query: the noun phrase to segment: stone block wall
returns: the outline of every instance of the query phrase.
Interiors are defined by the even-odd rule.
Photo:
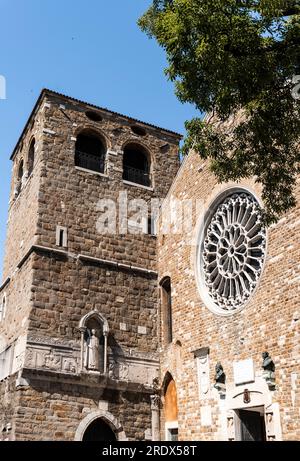
[[[13,375],[8,378],[0,382],[0,441],[10,441],[15,440],[15,411],[16,411],[18,395],[16,389],[16,375]]]
[[[49,378],[42,380],[38,377],[30,379],[30,385],[17,391],[18,397],[18,403],[15,410],[15,417],[14,432],[16,440],[28,441],[73,441],[79,424],[88,414],[99,411],[100,407],[102,413],[114,416],[120,425],[128,440],[144,440],[146,429],[151,427],[150,408],[150,399],[146,395],[123,391],[96,389],[98,387],[84,386],[73,383],[56,382]]]
[[[54,256],[48,253],[41,253],[34,256],[33,265],[33,281],[32,288],[33,292],[32,307],[30,314],[29,332],[45,337],[53,337],[68,340],[80,340],[80,334],[78,329],[81,318],[89,312],[96,309],[108,320],[112,341],[126,348],[136,348],[141,351],[155,352],[157,348],[157,279],[155,275],[135,273],[129,270],[119,270],[113,267],[102,267],[95,264],[88,264],[66,256]],[[144,329],[141,334],[141,327]]]
[[[102,115],[102,122],[93,122],[85,115],[90,105],[46,90],[42,94],[13,154],[13,177],[5,261],[5,285],[1,291],[7,295],[7,314],[0,326],[1,350],[8,345],[13,345],[11,373],[20,372],[5,394],[12,400],[16,392],[12,438],[18,440],[73,440],[79,423],[88,415],[104,405],[105,411],[112,415],[123,438],[142,440],[151,427],[150,397],[154,378],[158,372],[157,337],[157,276],[156,237],[152,235],[115,234],[105,235],[98,232],[97,223],[100,215],[99,200],[110,199],[118,203],[119,193],[127,192],[128,200],[144,199],[149,205],[152,199],[163,199],[168,191],[179,167],[178,148],[180,136],[106,110],[92,108]],[[91,311],[99,311],[109,324],[107,376],[99,376],[98,386],[91,386],[89,373],[82,373],[80,359],[81,338],[79,328],[79,321]],[[82,129],[89,129],[97,132],[103,139],[107,149],[104,175],[75,168],[75,138]],[[125,183],[122,178],[124,146],[129,142],[142,145],[148,152],[151,159],[152,188]],[[36,140],[35,161],[32,174],[24,182],[18,197],[15,193],[18,168],[23,158],[25,173],[28,162],[28,149],[33,136]],[[67,229],[68,237],[66,245],[62,247],[57,244],[57,225]],[[135,134],[131,128],[136,125],[143,125],[144,136]],[[9,413],[8,406],[4,411],[6,417]]]
[[[0,323],[0,350],[1,352],[9,345],[17,343],[26,343],[26,338],[29,321],[29,317],[31,308],[31,302],[33,294],[32,289],[32,255],[12,276],[10,281],[2,290],[0,294],[1,299],[5,296],[6,302],[5,317]],[[20,367],[24,358],[25,344],[24,344],[18,354],[20,362]]]
[[[37,228],[41,173],[41,153],[43,149],[43,138],[44,110],[42,107],[36,116],[26,128],[22,138],[15,149],[12,159],[12,165],[11,188],[6,235],[5,253],[3,271],[3,281],[10,277],[26,253],[35,242],[37,233]],[[28,175],[28,158],[30,145],[33,138],[35,139],[35,154],[34,167],[32,173]],[[17,186],[18,170],[22,160],[24,165],[23,169],[24,173],[20,193],[16,196],[15,191]]]
[[[129,127],[134,124],[125,118],[100,111],[103,116],[102,122],[91,122],[85,115],[87,107],[79,103],[56,96],[48,96],[47,100],[50,107],[45,110],[46,126],[50,134],[45,133],[42,154],[43,171],[41,182],[39,205],[39,220],[38,224],[39,234],[38,243],[45,246],[52,246],[56,244],[56,225],[68,227],[68,250],[77,254],[82,253],[101,258],[111,259],[121,262],[154,269],[156,264],[156,239],[149,235],[104,235],[98,232],[97,223],[100,216],[99,199],[112,199],[117,205],[120,192],[126,192],[129,200],[142,199],[149,203],[154,198],[163,199],[167,193],[179,167],[178,150],[178,137],[165,133],[153,128],[146,128],[147,134],[141,137],[134,134]],[[79,170],[74,164],[76,135],[83,129],[92,129],[104,138],[107,148],[105,174],[101,175]],[[146,147],[151,157],[153,176],[153,189],[124,183],[122,178],[123,166],[123,148],[130,141]],[[165,144],[170,145],[167,153],[160,151]],[[65,109],[59,108],[63,102]]]

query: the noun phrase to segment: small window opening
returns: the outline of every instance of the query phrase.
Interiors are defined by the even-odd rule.
[[[6,296],[3,296],[2,301],[0,307],[0,323],[3,319],[4,320],[6,313]]]
[[[101,122],[103,119],[103,117],[98,113],[94,111],[86,111],[85,114],[88,119],[95,122]]]
[[[147,133],[146,130],[141,127],[137,126],[131,126],[131,129],[133,133],[139,136],[146,136]]]
[[[153,224],[151,216],[149,217],[148,218],[148,234],[151,235],[152,235],[153,231],[152,233],[152,224]]]
[[[167,344],[171,343],[173,339],[172,316],[172,309],[171,286],[171,281],[170,277],[165,277],[161,283],[161,294],[162,312],[164,327],[164,339]]]
[[[19,165],[18,174],[18,180],[20,180],[21,181],[23,177],[24,169],[24,163],[22,159]]]
[[[63,247],[64,245],[64,230],[61,229],[59,233],[59,246]]]
[[[60,247],[66,248],[67,246],[68,241],[67,240],[67,228],[59,226],[57,226],[56,235],[56,245]]]
[[[170,149],[170,145],[167,143],[160,146],[160,148],[161,152],[163,153],[167,153]]]

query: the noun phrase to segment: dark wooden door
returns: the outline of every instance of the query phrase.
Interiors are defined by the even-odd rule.
[[[265,425],[263,416],[259,412],[251,411],[240,410],[239,415],[241,426],[241,441],[265,441]]]

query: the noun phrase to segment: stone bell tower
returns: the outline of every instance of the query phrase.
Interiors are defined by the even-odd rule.
[[[156,240],[150,203],[157,203],[166,196],[179,167],[178,147],[180,135],[48,90],[43,90],[36,104],[11,157],[13,164],[3,281],[0,290],[0,440],[140,440],[155,439],[159,431],[154,381],[158,375],[157,330],[157,314],[158,304]]]

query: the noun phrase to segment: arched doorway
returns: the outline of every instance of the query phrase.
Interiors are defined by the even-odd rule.
[[[165,430],[165,434],[166,440],[171,441],[178,441],[178,413],[177,392],[176,385],[174,380],[172,376],[168,373],[165,380],[164,405]]]
[[[118,419],[114,417],[111,413],[105,410],[97,410],[86,415],[77,428],[74,440],[77,441],[116,441],[127,441],[127,438],[123,428]]]
[[[112,442],[117,440],[116,436],[114,432],[110,427],[103,419],[99,418],[95,420],[87,427],[87,428],[83,436],[83,437],[82,441],[86,442],[101,441],[107,441]]]

